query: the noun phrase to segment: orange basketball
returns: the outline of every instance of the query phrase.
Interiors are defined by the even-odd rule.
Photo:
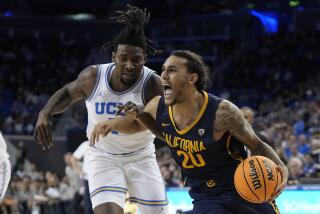
[[[278,185],[281,183],[281,173],[276,170],[276,164],[271,160],[265,157],[261,156],[253,156],[246,159],[240,163],[235,172],[234,177],[234,181],[235,187],[240,196],[246,200],[253,203],[260,203],[268,201]]]

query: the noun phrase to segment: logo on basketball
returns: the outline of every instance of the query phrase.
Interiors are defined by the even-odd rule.
[[[259,176],[256,169],[254,162],[254,160],[251,160],[249,161],[250,165],[250,175],[252,182],[253,185],[255,189],[257,189],[261,188],[261,183],[259,179]]]
[[[271,167],[270,166],[266,160],[263,160],[263,164],[265,165],[268,175],[268,180],[270,180],[274,181],[274,178]]]

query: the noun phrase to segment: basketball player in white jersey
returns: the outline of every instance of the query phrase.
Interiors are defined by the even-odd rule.
[[[9,156],[7,152],[7,146],[5,141],[0,131],[0,200],[3,198],[6,192],[11,176],[11,165],[9,161]]]
[[[148,22],[150,15],[144,10],[128,5],[127,11],[121,12],[119,16],[114,18],[118,23],[126,24],[113,41],[105,43],[104,49],[112,47],[112,63],[90,66],[83,70],[76,80],[66,85],[55,93],[40,112],[34,134],[36,141],[45,149],[52,147],[52,138],[50,130],[50,116],[65,111],[72,103],[85,99],[88,112],[88,119],[87,136],[90,137],[92,131],[97,123],[116,117],[117,107],[131,100],[144,106],[153,97],[163,94],[159,76],[152,70],[144,66],[146,59],[146,54],[154,54],[159,52],[148,44],[148,40],[144,35],[144,25]],[[88,173],[89,187],[94,214],[109,213],[115,214],[123,212],[126,194],[128,192],[132,201],[137,203],[142,214],[168,213],[166,194],[160,171],[156,161],[153,141],[154,137],[149,130],[134,134],[124,134],[115,132],[103,138],[88,151],[88,164],[90,168]]]

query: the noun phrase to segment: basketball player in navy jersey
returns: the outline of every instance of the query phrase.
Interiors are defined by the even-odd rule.
[[[50,148],[52,144],[49,119],[53,115],[65,111],[72,103],[82,100],[86,101],[88,116],[87,136],[89,137],[95,125],[99,122],[116,118],[117,106],[125,103],[130,100],[135,102],[144,105],[154,97],[163,94],[159,76],[155,72],[144,65],[146,61],[146,54],[154,54],[159,52],[150,46],[144,34],[144,25],[148,22],[150,14],[136,7],[128,5],[127,11],[119,11],[120,15],[114,19],[125,26],[113,41],[105,43],[104,48],[112,48],[112,63],[89,66],[80,73],[77,79],[64,86],[53,95],[39,114],[34,135],[37,142],[45,149]],[[122,214],[127,192],[129,192],[130,200],[137,203],[142,214],[164,214],[168,213],[167,201],[162,177],[155,158],[154,137],[150,131],[146,130],[142,132],[133,134],[126,134],[114,132],[104,138],[101,138],[98,144],[89,148],[87,156],[89,168],[88,175],[89,188],[94,214]]]
[[[164,95],[155,97],[145,106],[144,110],[139,106],[130,102],[118,109],[137,119],[129,127],[120,120],[106,121],[98,124],[92,133],[91,140],[93,144],[102,135],[106,135],[111,130],[134,132],[144,130],[147,126],[155,134],[164,140],[170,148],[172,156],[180,167],[186,179],[186,185],[191,187],[189,193],[193,199],[194,207],[193,212],[197,214],[212,213],[244,213],[249,214],[253,213],[260,214],[279,213],[278,209],[272,201],[279,195],[285,186],[288,178],[288,171],[275,152],[257,136],[238,108],[232,103],[203,91],[207,81],[207,68],[200,56],[192,52],[184,50],[173,51],[164,64],[161,76],[161,81],[164,91]],[[283,180],[273,194],[273,198],[268,202],[257,204],[247,202],[238,195],[235,189],[233,179],[234,173],[241,160],[241,155],[247,155],[243,150],[245,146],[255,153],[269,158],[277,164]],[[232,149],[229,144],[231,136],[237,138],[243,145],[237,149]]]

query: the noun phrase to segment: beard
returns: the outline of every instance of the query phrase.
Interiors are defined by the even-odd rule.
[[[126,86],[132,86],[137,80],[137,78],[128,79],[124,78],[121,74],[120,79],[121,83]]]
[[[177,103],[177,99],[175,96],[173,99],[169,101],[165,98],[164,99],[165,105],[167,106],[171,106]]]

